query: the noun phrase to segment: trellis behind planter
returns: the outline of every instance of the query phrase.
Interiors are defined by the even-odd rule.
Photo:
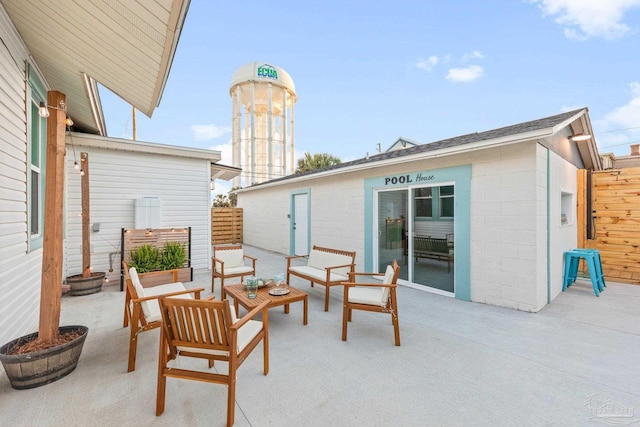
[[[188,282],[193,280],[193,273],[191,265],[191,227],[185,227],[181,228],[129,229],[121,228],[121,273],[120,290],[124,290],[124,272],[122,269],[122,261],[131,262],[131,251],[145,244],[149,244],[161,250],[167,242],[178,242],[184,245],[187,250],[187,259],[180,271],[178,277],[179,281]],[[142,283],[144,287],[152,283]]]

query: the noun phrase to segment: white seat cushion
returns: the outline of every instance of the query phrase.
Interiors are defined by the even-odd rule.
[[[238,353],[242,351],[257,334],[262,330],[263,324],[261,321],[250,320],[242,326],[238,331],[237,336],[237,349]],[[211,354],[229,357],[229,353],[226,351],[211,349],[205,349],[186,346],[179,346],[176,348],[180,351],[190,351],[208,354]],[[215,326],[211,324],[211,330],[216,330]]]
[[[224,273],[226,275],[235,275],[245,273],[251,273],[253,272],[253,268],[249,266],[231,267],[227,267],[226,263],[225,262]],[[221,269],[219,263],[216,269],[217,273],[222,273]]]
[[[177,282],[145,288],[141,283],[135,267],[131,267],[129,271],[129,275],[139,298],[167,294],[186,290],[182,282]],[[153,322],[161,319],[161,314],[157,299],[150,300],[141,302],[143,313],[147,322]],[[191,294],[183,294],[175,297],[188,298],[192,298]]]
[[[383,307],[386,306],[386,299],[383,304],[382,300],[384,292],[384,288],[378,287],[356,287],[358,286],[349,288],[349,302],[363,304],[381,306]]]
[[[326,270],[313,267],[309,266],[294,266],[289,268],[289,270],[295,272],[308,276],[312,277],[319,280],[323,282],[326,280]],[[348,280],[348,276],[331,272],[330,275],[330,282],[344,281]]]
[[[243,249],[231,249],[229,250],[221,250],[215,251],[215,258],[216,258],[224,263],[225,273],[226,273],[228,268],[240,267],[244,267],[244,258]],[[217,265],[218,270],[219,265]]]
[[[183,291],[186,290],[182,282],[177,282],[145,288],[144,289],[144,295],[138,295],[146,297],[162,295],[170,293]],[[143,301],[141,305],[147,322],[151,322],[161,320],[161,314],[157,298],[151,300]],[[175,296],[172,298],[180,298],[193,299],[191,293],[187,293]]]

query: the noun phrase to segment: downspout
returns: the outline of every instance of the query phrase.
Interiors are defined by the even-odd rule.
[[[551,267],[550,251],[551,249],[550,212],[550,150],[547,146],[547,178],[546,176],[547,182],[547,222],[547,265],[547,304],[550,304],[551,300]]]

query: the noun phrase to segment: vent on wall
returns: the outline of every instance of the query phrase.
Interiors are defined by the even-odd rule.
[[[135,229],[158,228],[161,226],[161,201],[159,197],[155,196],[145,196],[141,198],[135,199]]]

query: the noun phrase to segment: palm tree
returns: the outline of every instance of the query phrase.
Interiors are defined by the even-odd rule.
[[[230,205],[229,199],[228,199],[226,195],[221,194],[217,194],[214,199],[213,203],[213,207],[229,207]]]
[[[341,163],[340,159],[328,153],[318,153],[312,154],[308,152],[305,152],[304,157],[297,159],[298,166],[296,172],[304,172],[336,165]]]

